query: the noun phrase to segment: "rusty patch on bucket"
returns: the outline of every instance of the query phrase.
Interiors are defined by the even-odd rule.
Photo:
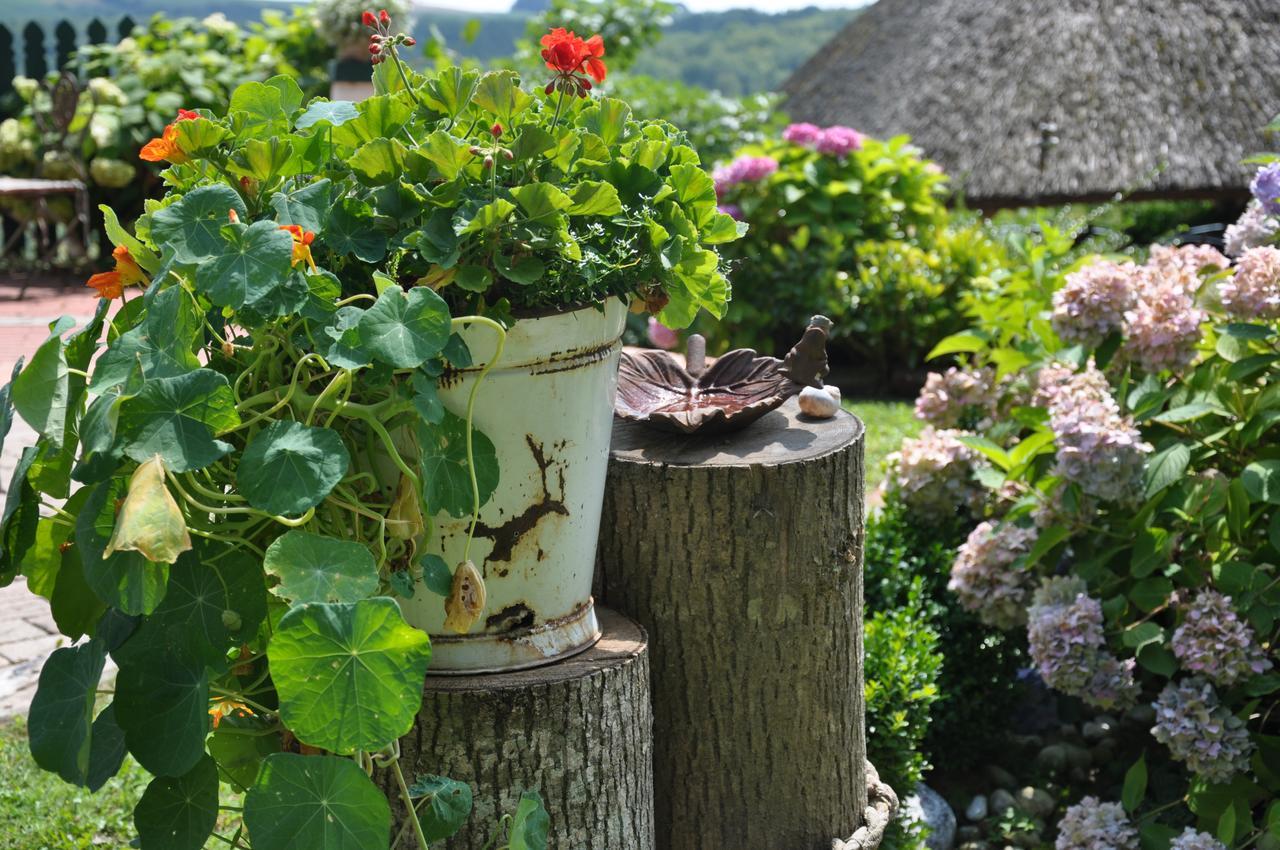
[[[544,517],[555,514],[568,517],[569,512],[564,502],[565,486],[565,471],[563,462],[557,466],[559,498],[553,498],[548,482],[548,471],[552,463],[541,444],[537,443],[531,435],[526,435],[526,441],[538,467],[541,481],[541,496],[521,512],[499,525],[493,527],[480,521],[475,528],[475,536],[492,540],[493,548],[486,561],[492,563],[512,560],[515,549],[526,535],[533,531]]]
[[[517,603],[507,606],[487,618],[485,624],[486,631],[493,632],[506,632],[531,628],[535,621],[535,613],[526,603]]]

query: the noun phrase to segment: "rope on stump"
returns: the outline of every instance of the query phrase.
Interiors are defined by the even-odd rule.
[[[867,805],[863,819],[864,823],[848,840],[834,839],[832,843],[832,850],[876,850],[882,842],[886,828],[898,810],[899,804],[898,797],[891,787],[879,780],[878,773],[869,760],[866,764],[867,790]]]

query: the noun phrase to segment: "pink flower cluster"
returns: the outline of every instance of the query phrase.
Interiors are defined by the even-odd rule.
[[[955,593],[962,607],[977,614],[980,620],[988,625],[1005,630],[1012,629],[1026,622],[1030,574],[1025,570],[1014,566],[1016,561],[1029,552],[1037,537],[1037,530],[1008,523],[995,524],[984,521],[974,529],[958,550],[952,566],[948,589]]]
[[[942,519],[953,515],[959,509],[975,513],[981,510],[987,491],[973,476],[981,455],[958,440],[965,432],[926,427],[917,438],[904,440],[900,449],[889,457],[884,489],[926,519]]]
[[[1231,604],[1231,598],[1211,589],[1203,589],[1187,607],[1183,622],[1174,632],[1171,642],[1172,651],[1187,670],[1202,674],[1219,686],[1228,686],[1268,670],[1273,666],[1258,645],[1252,628],[1241,620]]]
[[[1182,833],[1171,841],[1169,850],[1228,850],[1228,848],[1211,835],[1207,833],[1199,832],[1192,827],[1186,827]]]
[[[1083,372],[1065,375],[1058,366],[1041,369],[1037,401],[1047,402],[1051,426],[1056,438],[1056,474],[1069,481],[1077,483],[1086,494],[1108,501],[1125,501],[1133,497],[1139,489],[1145,467],[1145,458],[1152,450],[1130,420],[1121,414],[1106,379],[1091,361]]]
[[[1065,276],[1065,285],[1054,294],[1051,320],[1055,331],[1066,342],[1096,346],[1112,333],[1122,329],[1126,311],[1132,309],[1135,299],[1132,282],[1135,268],[1132,264],[1121,264],[1101,260]]]
[[[1156,711],[1156,724],[1152,730],[1153,737],[1168,747],[1173,758],[1184,762],[1192,772],[1211,782],[1226,783],[1237,773],[1247,771],[1253,744],[1244,723],[1221,704],[1213,686],[1203,678],[1196,676],[1177,683],[1171,682],[1164,688],[1153,706]]]
[[[1216,249],[1209,245],[1195,244],[1176,246],[1157,245],[1150,246],[1146,268],[1158,278],[1176,278],[1189,293],[1194,294],[1199,288],[1202,274],[1228,269],[1230,260]]]
[[[1121,661],[1106,651],[1101,602],[1087,595],[1085,583],[1076,577],[1048,578],[1035,593],[1028,614],[1028,636],[1030,652],[1043,679],[1051,687],[1105,710],[1131,706],[1138,695],[1133,660]]]
[[[981,430],[990,424],[989,415],[994,409],[993,389],[996,378],[990,369],[966,371],[951,366],[945,373],[930,372],[915,404],[915,417],[940,428],[953,428],[966,423]]]
[[[723,196],[731,187],[744,183],[760,182],[778,170],[778,162],[770,156],[741,156],[724,166],[715,169],[712,174],[718,198]]]
[[[1280,229],[1280,221],[1266,211],[1257,200],[1250,202],[1245,211],[1236,222],[1226,228],[1224,236],[1226,254],[1232,257],[1239,257],[1248,249],[1262,246],[1271,243]]]
[[[811,123],[797,123],[787,127],[782,134],[783,140],[805,147],[812,148],[820,153],[842,157],[861,148],[864,138],[862,134],[855,130],[846,126],[836,125],[825,128],[821,128]]]
[[[1229,315],[1244,320],[1271,319],[1280,318],[1280,249],[1268,246],[1250,248],[1243,253],[1239,260],[1233,276],[1225,279],[1219,284],[1218,292],[1223,307]]]
[[[1120,803],[1103,803],[1096,797],[1086,796],[1077,804],[1068,808],[1059,823],[1059,834],[1055,843],[1055,850],[1139,850],[1139,833],[1129,820]]]
[[[1139,277],[1140,284],[1135,305],[1125,313],[1125,351],[1133,361],[1149,372],[1158,372],[1167,369],[1179,369],[1191,362],[1201,335],[1201,323],[1207,319],[1207,314],[1195,306],[1193,293],[1188,290],[1188,280],[1196,279],[1185,274],[1185,267],[1177,267],[1177,271],[1162,275],[1150,270]]]

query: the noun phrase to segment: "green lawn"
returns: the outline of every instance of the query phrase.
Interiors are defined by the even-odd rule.
[[[845,400],[844,407],[863,421],[866,427],[865,457],[867,474],[866,485],[869,492],[879,485],[884,473],[884,462],[887,455],[898,449],[903,439],[917,435],[923,426],[913,415],[913,405],[907,402],[895,401]]]
[[[95,850],[125,848],[133,838],[132,809],[149,779],[146,774],[132,759],[127,759],[119,775],[95,794],[64,782],[58,777],[39,768],[32,760],[28,748],[25,719],[0,723],[0,804],[0,847],[4,850]]]

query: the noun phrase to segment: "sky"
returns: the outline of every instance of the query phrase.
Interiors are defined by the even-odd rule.
[[[866,0],[681,0],[685,6],[696,12],[711,11],[721,11],[732,8],[751,8],[767,12],[778,12],[813,6],[837,8],[853,7],[865,4]],[[497,12],[508,11],[513,0],[427,0],[423,5],[442,7],[479,12]]]

